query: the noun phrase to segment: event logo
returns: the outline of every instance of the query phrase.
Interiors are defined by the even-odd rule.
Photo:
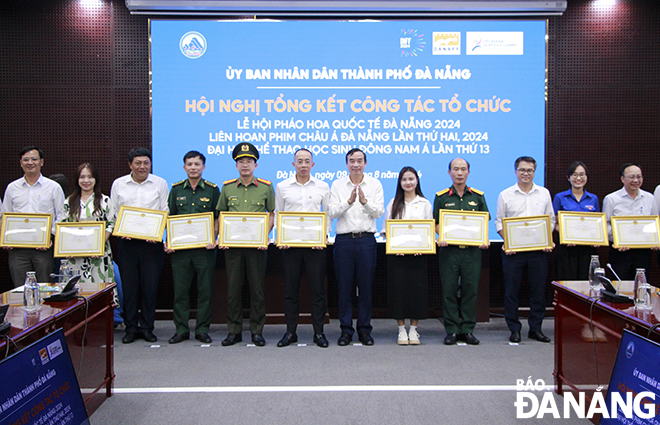
[[[202,34],[198,32],[192,31],[183,35],[179,43],[180,49],[183,55],[191,59],[195,59],[199,58],[205,54],[207,48],[207,44],[206,40]]]
[[[400,44],[401,52],[401,56],[406,57],[412,57],[417,56],[422,53],[426,43],[424,40],[424,34],[419,34],[417,30],[411,30],[401,30]]]
[[[433,55],[461,55],[461,32],[433,32]]]
[[[469,30],[466,34],[466,55],[523,55],[523,32],[471,32]]]
[[[626,348],[626,352],[625,353],[627,358],[629,359],[633,356],[635,349],[635,347],[634,342],[630,341]]]
[[[61,343],[60,339],[56,340],[52,343],[47,346],[48,353],[51,360],[55,358],[64,352],[63,348],[61,344]]]

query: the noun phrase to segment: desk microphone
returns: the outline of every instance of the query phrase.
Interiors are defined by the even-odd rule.
[[[600,282],[606,289],[601,291],[601,295],[604,300],[609,301],[615,303],[632,303],[633,299],[624,295],[619,295],[618,288],[614,288],[611,281],[604,276],[600,275],[598,277]],[[621,282],[620,278],[613,269],[608,262],[607,266],[613,273],[617,279]]]
[[[616,290],[617,294],[618,294],[620,283],[621,285],[622,280],[614,270],[610,263],[607,263],[607,266],[611,271],[617,279],[618,282]]]

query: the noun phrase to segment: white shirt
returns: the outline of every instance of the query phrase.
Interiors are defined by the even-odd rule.
[[[433,219],[433,207],[428,199],[418,196],[416,196],[410,203],[404,202],[403,214],[400,219],[409,220]],[[385,220],[392,219],[392,208],[394,199],[391,199],[386,208]],[[385,225],[384,223],[382,233],[385,234]]]
[[[653,206],[652,208],[651,215],[660,215],[660,185],[658,185],[655,189],[654,194],[653,192],[654,200]]]
[[[526,193],[520,189],[518,183],[502,191],[499,195],[497,203],[497,209],[495,223],[496,229],[499,233],[503,229],[502,218],[511,217],[521,217],[543,215],[549,215],[551,219],[551,229],[554,229],[555,223],[555,217],[550,192],[545,188],[532,183],[533,185],[530,191]]]
[[[384,212],[384,200],[382,184],[376,179],[363,174],[363,181],[359,184],[368,202],[363,206],[359,201],[359,197],[356,197],[355,201],[351,206],[347,202],[355,186],[351,181],[349,176],[344,177],[333,182],[331,190],[331,200],[329,210],[329,215],[337,220],[336,233],[341,234],[355,232],[376,232],[376,219],[380,218]]]
[[[31,213],[53,214],[53,224],[52,231],[54,234],[55,223],[65,219],[63,206],[65,198],[64,193],[61,187],[57,182],[40,175],[35,184],[30,187],[24,176],[10,183],[7,187],[3,202],[3,212]]]
[[[295,175],[279,183],[276,188],[275,197],[275,211],[313,212],[328,211],[330,200],[330,189],[328,184],[311,176],[305,184],[301,184],[297,181]]]
[[[114,221],[122,205],[138,208],[151,209],[165,211],[169,211],[167,200],[168,200],[169,189],[165,180],[150,173],[142,183],[138,183],[134,181],[131,174],[116,179],[112,185],[110,199],[111,197],[111,210],[114,216],[112,221]]]
[[[649,192],[639,189],[637,197],[633,200],[623,186],[623,188],[609,194],[604,198],[602,210],[606,215],[609,239],[612,241],[612,230],[610,220],[612,216],[651,215],[655,207],[654,200],[654,196]]]

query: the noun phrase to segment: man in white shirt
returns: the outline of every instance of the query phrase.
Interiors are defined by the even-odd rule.
[[[300,281],[304,267],[309,282],[311,303],[311,314],[314,331],[313,341],[320,347],[326,348],[329,344],[323,332],[326,307],[324,286],[326,273],[326,252],[324,247],[320,246],[309,248],[292,248],[286,245],[280,245],[285,279],[285,316],[288,330],[277,344],[278,347],[284,347],[298,341],[296,332],[299,319],[299,297]],[[300,149],[295,152],[293,165],[296,171],[296,175],[285,180],[277,185],[275,196],[275,208],[276,214],[283,211],[306,212],[316,212],[323,211],[327,212],[330,199],[330,192],[328,184],[313,177],[310,172],[314,166],[312,153],[306,149]]]
[[[603,211],[606,215],[609,238],[613,242],[611,222],[611,216],[657,215],[659,211],[659,204],[657,198],[654,202],[654,195],[641,189],[643,182],[643,174],[639,165],[631,163],[624,163],[620,168],[620,177],[624,187],[607,195],[603,202]],[[609,261],[620,278],[624,280],[631,280],[635,278],[637,268],[644,268],[648,274],[652,255],[650,249],[631,249],[625,246],[616,249],[610,246],[609,251]]]
[[[136,338],[142,338],[148,342],[157,342],[157,337],[153,334],[158,284],[165,254],[161,240],[152,240],[148,241],[121,237],[117,242],[116,261],[119,267],[123,286],[124,300],[123,304],[126,333],[121,342],[126,344],[134,342]],[[128,154],[128,163],[131,173],[114,181],[111,190],[111,214],[116,215],[122,205],[139,208],[168,211],[168,186],[165,180],[150,173],[151,169],[151,152],[145,148],[134,148]]]
[[[44,156],[42,150],[35,146],[29,146],[22,149],[19,154],[21,168],[24,172],[24,176],[10,183],[6,189],[2,208],[4,212],[52,214],[52,233],[54,233],[55,223],[64,220],[64,194],[60,185],[52,180],[41,175],[41,170],[44,164]],[[50,275],[53,271],[53,250],[52,245],[48,248],[14,248],[9,250],[8,255],[10,271],[14,287],[23,285],[28,271],[36,271],[38,282],[50,282]]]
[[[371,322],[372,288],[377,256],[377,247],[374,235],[376,231],[376,220],[384,214],[384,202],[382,185],[378,180],[363,174],[367,163],[365,152],[355,148],[346,153],[346,162],[349,175],[337,180],[332,184],[331,193],[330,217],[337,218],[336,237],[334,247],[334,262],[339,295],[339,319],[342,332],[337,345],[344,346],[350,344],[355,330],[352,325],[352,300],[355,284],[358,289],[358,310],[357,329],[360,342],[364,345],[373,345],[374,341],[370,334],[372,330]]]
[[[518,313],[520,289],[524,270],[527,269],[530,294],[529,332],[528,337],[545,343],[550,342],[550,338],[544,335],[541,329],[545,311],[545,296],[548,262],[548,254],[552,249],[547,248],[542,251],[517,252],[509,251],[503,251],[502,258],[505,289],[505,319],[511,332],[510,341],[516,343],[521,342],[521,323],[518,317]],[[515,172],[518,180],[516,184],[502,191],[498,197],[495,223],[496,229],[501,236],[503,227],[502,219],[508,217],[517,217],[547,215],[551,216],[551,229],[553,229],[555,220],[551,197],[547,189],[533,183],[536,166],[536,162],[532,157],[522,156],[515,161]]]

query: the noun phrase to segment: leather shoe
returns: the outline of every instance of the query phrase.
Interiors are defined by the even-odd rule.
[[[233,333],[229,333],[228,335],[221,343],[222,346],[230,346],[242,341],[242,334],[238,333],[238,334]]]
[[[444,344],[447,345],[455,345],[457,341],[457,334],[455,333],[448,333],[444,339]]]
[[[370,346],[374,345],[374,340],[369,333],[365,332],[360,332],[358,336],[361,343],[366,346]]]
[[[349,345],[352,341],[352,336],[347,332],[342,332],[341,336],[340,337],[337,342],[339,346],[345,346]]]
[[[284,347],[288,346],[292,343],[296,343],[298,340],[297,335],[294,333],[286,332],[282,338],[277,344],[277,347]]]
[[[262,334],[252,334],[252,341],[255,345],[260,347],[265,346],[266,342]]]
[[[534,339],[540,342],[547,343],[548,343],[552,340],[550,338],[546,336],[540,330],[538,331],[530,331],[528,335],[529,339]]]
[[[205,344],[208,344],[212,343],[212,340],[208,333],[200,333],[195,336],[195,339]]]
[[[459,339],[465,342],[469,345],[479,345],[480,341],[471,333],[465,333],[459,335]]]
[[[176,344],[180,343],[185,340],[187,340],[189,339],[189,335],[187,334],[179,334],[177,333],[172,337],[168,340],[169,345],[170,344]]]
[[[122,339],[122,343],[125,344],[129,344],[134,342],[137,338],[137,334],[133,332],[127,332]]]
[[[318,346],[322,348],[326,348],[330,345],[326,337],[323,333],[320,334],[315,334],[313,340],[314,343]]]
[[[510,336],[509,341],[513,343],[520,343],[521,341],[521,335],[520,331],[513,331]]]
[[[146,341],[152,343],[157,341],[157,337],[150,331],[140,331],[140,336]]]

